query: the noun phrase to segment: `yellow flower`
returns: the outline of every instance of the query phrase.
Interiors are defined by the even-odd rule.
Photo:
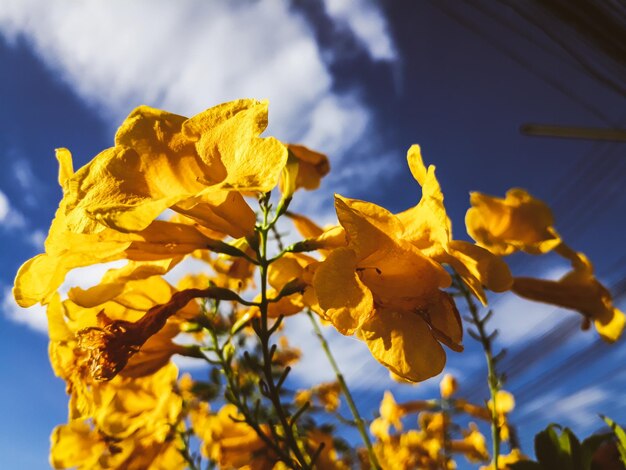
[[[389,428],[392,424],[397,431],[401,431],[403,427],[401,419],[405,414],[404,410],[398,406],[391,392],[386,390],[385,392],[379,408],[380,417],[373,420],[370,426],[370,432],[380,440],[389,440]]]
[[[64,194],[45,243],[46,252],[28,261],[20,268],[15,282],[14,295],[19,305],[26,307],[38,302],[47,303],[71,269],[121,259],[143,262],[164,259],[175,259],[199,249],[207,249],[216,239],[228,235],[237,238],[253,235],[256,217],[239,192],[268,191],[275,186],[287,159],[287,148],[275,139],[258,137],[267,125],[267,103],[253,100],[239,100],[212,108],[189,119],[162,111],[142,106],[133,111],[118,130],[114,146],[100,153],[88,164],[74,173],[71,155],[66,149],[59,149],[56,154],[60,164],[59,179]],[[154,220],[168,207],[184,216],[187,223],[177,223]]]
[[[206,406],[191,411],[191,418],[192,426],[196,434],[202,441],[201,448],[202,454],[218,463],[221,468],[241,468],[248,464],[253,468],[270,468],[276,460],[253,428],[244,422],[236,421],[243,418],[234,405],[226,404],[215,414],[211,414]],[[262,426],[263,430],[267,432],[266,426]]]
[[[450,277],[440,265],[426,256],[414,245],[397,237],[403,227],[394,215],[375,204],[336,196],[336,208],[339,221],[346,231],[348,246],[333,250],[317,268],[313,280],[313,285],[324,316],[343,334],[350,335],[358,331],[359,337],[364,340],[375,358],[399,376],[415,383],[440,373],[445,363],[445,354],[439,341],[456,350],[461,350],[462,329],[459,314],[451,297],[439,289],[450,285]]]
[[[185,463],[177,449],[181,444],[175,428],[181,420],[182,399],[171,391],[178,372],[177,368],[171,363],[153,375],[138,379],[119,379],[99,387],[91,420],[77,419],[55,428],[51,437],[50,463],[55,468],[103,469],[110,468],[130,468],[181,469],[186,467]]]
[[[545,253],[553,249],[561,243],[560,237],[553,227],[554,223],[552,212],[548,206],[540,200],[536,199],[523,189],[516,188],[508,191],[504,199],[486,195],[476,192],[471,193],[470,200],[472,206],[466,213],[466,224],[468,233],[480,245],[498,255],[507,255],[519,250],[534,254],[540,254]]]
[[[626,323],[626,318],[623,312],[613,305],[611,293],[594,277],[592,264],[581,252],[572,261],[573,269],[557,281],[520,277],[515,278],[512,291],[525,298],[536,301],[543,302],[578,311],[584,316],[587,323],[593,321],[595,327],[603,340],[610,343],[617,341],[621,335]]]
[[[504,441],[508,441],[510,437],[510,432],[507,419],[507,414],[514,410],[515,404],[514,396],[509,392],[504,390],[500,390],[496,393],[495,400],[495,409],[494,411],[493,400],[489,400],[488,407],[491,413],[495,413],[501,439]]]
[[[267,125],[267,101],[237,100],[211,108],[189,119],[163,111],[143,106],[132,111],[116,133],[115,146],[101,153],[68,180],[67,207],[71,230],[78,232],[92,232],[99,229],[99,224],[125,232],[143,230],[166,209],[181,204],[183,211],[192,208],[195,203],[203,203],[202,197],[216,191],[221,192],[220,198],[231,197],[228,209],[245,205],[237,193],[228,194],[229,190],[267,192],[275,186],[287,158],[286,148],[275,139],[258,137]]]
[[[474,423],[470,423],[469,429],[465,434],[463,440],[454,440],[450,441],[449,445],[452,452],[462,453],[472,463],[486,461],[489,459],[489,452],[488,452],[485,438]]]
[[[482,285],[495,292],[502,292],[508,290],[513,282],[508,266],[501,259],[485,249],[467,242],[452,239],[452,227],[444,205],[444,197],[435,174],[435,165],[424,166],[419,145],[413,145],[409,150],[407,156],[408,165],[414,178],[422,188],[422,197],[417,205],[396,215],[404,227],[401,237],[417,246],[424,254],[441,263],[449,264],[458,274],[482,303],[486,305],[486,297]]]
[[[447,399],[451,397],[457,391],[458,387],[458,383],[456,379],[453,375],[449,374],[445,374],[442,379],[440,383],[440,393],[442,398]]]
[[[330,171],[330,167],[328,159],[325,155],[311,150],[301,145],[287,144],[289,155],[281,177],[279,185],[284,198],[290,198],[297,189],[302,188],[308,190],[313,190],[318,188],[322,177],[326,175]]]
[[[509,464],[512,464],[529,459],[517,448],[513,448],[509,454],[499,455],[498,461],[498,465],[497,469],[495,469],[495,465],[493,463],[488,466],[481,466],[479,470],[508,470],[510,469]]]

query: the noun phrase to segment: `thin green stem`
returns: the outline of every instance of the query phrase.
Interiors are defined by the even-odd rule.
[[[281,402],[279,388],[275,382],[272,367],[272,350],[270,346],[270,339],[272,332],[268,326],[268,308],[269,302],[267,294],[268,278],[268,269],[271,262],[267,257],[267,247],[268,235],[278,218],[278,214],[268,223],[270,209],[269,204],[269,195],[265,195],[259,200],[263,214],[262,223],[257,228],[259,235],[259,245],[257,255],[259,263],[261,295],[261,301],[259,307],[261,315],[258,334],[261,345],[263,360],[262,368],[264,381],[266,386],[265,394],[272,404],[283,432],[283,437],[296,462],[290,460],[285,463],[293,467],[305,469],[311,468],[310,459],[300,447],[298,440],[295,420],[289,420]]]
[[[377,459],[369,436],[365,428],[365,424],[359,413],[347,384],[336,362],[328,344],[322,333],[320,328],[311,311],[307,309],[307,314],[310,319],[316,334],[329,361],[335,373],[338,382],[344,395],[362,439],[366,447],[370,463],[372,468],[377,470],[382,469]]]
[[[478,333],[478,337],[483,349],[485,355],[488,371],[487,381],[489,389],[491,401],[491,423],[492,445],[493,460],[494,468],[498,468],[498,462],[500,451],[500,435],[499,422],[497,412],[497,394],[500,388],[500,384],[496,370],[490,335],[486,332],[484,319],[480,318],[478,308],[470,292],[463,282],[459,275],[455,273],[454,278],[454,284],[462,294],[468,306],[472,320]]]

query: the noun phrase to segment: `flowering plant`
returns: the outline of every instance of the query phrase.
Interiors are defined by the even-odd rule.
[[[338,225],[322,229],[306,216],[289,211],[291,200],[301,192],[315,190],[330,169],[327,157],[308,148],[261,136],[267,125],[267,102],[245,99],[219,105],[190,118],[143,106],[133,111],[118,129],[114,144],[76,172],[68,149],[57,149],[62,199],[45,243],[45,252],[24,263],[17,274],[13,295],[23,308],[38,303],[47,306],[53,372],[67,383],[70,419],[53,431],[50,461],[55,468],[200,468],[204,462],[224,468],[454,468],[458,456],[500,469],[524,460],[507,415],[514,407],[514,397],[504,389],[486,320],[477,305],[489,303],[486,292],[512,292],[528,299],[557,305],[580,312],[585,329],[592,324],[607,343],[620,339],[626,316],[613,305],[610,293],[594,276],[591,261],[568,246],[555,229],[551,209],[522,189],[511,189],[503,199],[473,192],[466,220],[468,233],[477,243],[454,239],[434,165],[425,165],[418,145],[408,149],[407,164],[422,193],[415,206],[396,214],[370,202],[335,195]],[[397,404],[390,391],[383,396],[379,416],[366,426],[320,327],[322,323],[361,340],[395,380],[417,383],[440,374],[446,362],[446,350],[463,351],[463,325],[458,300],[467,303],[469,334],[480,342],[486,352],[490,397],[482,405],[462,399],[455,379],[447,374],[442,380],[440,398]],[[296,391],[288,389],[290,367],[302,353],[291,345],[283,327],[293,315],[307,315],[337,380]],[[571,264],[571,272],[557,281],[512,276],[504,257],[518,251],[537,255],[554,252]],[[63,299],[58,291],[71,269],[124,259],[124,266],[108,270],[99,284],[85,289],[72,287]],[[171,358],[177,354],[207,363],[206,381],[180,375]],[[205,264],[204,273],[186,276],[174,286],[163,277],[186,258]],[[303,239],[286,246],[276,225],[287,218]],[[355,426],[362,439],[362,447],[346,442],[336,431],[338,425]],[[491,456],[480,428],[468,418],[491,424]],[[344,399],[353,417],[345,418],[339,411]],[[510,442],[510,454],[502,456],[501,443]],[[417,414],[414,426],[405,429],[407,418]]]

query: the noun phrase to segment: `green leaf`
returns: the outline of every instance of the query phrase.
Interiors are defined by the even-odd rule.
[[[561,436],[557,435],[556,428],[562,428],[555,424],[549,424],[545,430],[538,433],[535,437],[535,452],[538,460],[542,467],[546,469],[573,470],[579,470],[581,467],[577,463],[580,458],[580,443],[570,430],[566,428],[562,430]]]
[[[604,420],[611,429],[617,438],[617,447],[619,451],[622,462],[626,465],[626,433],[622,427],[606,416],[601,416]]]
[[[564,428],[560,437],[559,438],[560,447],[562,452],[568,455],[573,469],[578,470],[586,470],[581,465],[581,449],[579,440],[569,428]]]

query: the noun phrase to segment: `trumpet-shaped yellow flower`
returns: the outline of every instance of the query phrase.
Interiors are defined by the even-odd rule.
[[[536,301],[543,302],[578,311],[584,316],[587,324],[592,320],[596,329],[604,341],[611,343],[616,341],[620,338],[626,324],[626,315],[614,306],[610,292],[595,277],[593,273],[593,265],[582,253],[578,253],[572,260],[572,270],[557,281],[520,277],[516,277],[512,290],[517,294],[525,298]]]
[[[422,189],[422,197],[416,206],[398,214],[398,219],[402,222],[404,229],[401,237],[413,243],[425,254],[438,262],[449,264],[458,274],[482,303],[486,305],[486,298],[482,285],[495,292],[503,292],[511,287],[512,279],[508,266],[501,259],[485,249],[467,242],[452,239],[452,227],[444,205],[444,197],[435,174],[435,165],[424,166],[419,145],[414,145],[408,150],[407,159],[411,173]]]
[[[218,463],[221,468],[243,468],[248,465],[252,468],[271,468],[277,460],[253,428],[244,422],[238,421],[243,418],[233,404],[226,404],[215,414],[210,413],[206,405],[191,412],[191,418],[192,426],[197,435],[202,441],[201,450],[203,455]],[[263,425],[264,432],[268,432],[267,427]]]
[[[267,103],[254,100],[237,100],[211,108],[189,119],[145,106],[135,109],[119,128],[115,140],[115,146],[102,152],[68,180],[67,204],[69,227],[74,231],[91,233],[101,229],[101,225],[125,232],[143,230],[166,209],[180,204],[183,211],[192,208],[194,202],[202,203],[202,197],[215,191],[269,191],[277,184],[278,178],[287,158],[287,149],[275,139],[258,137],[267,125]]]
[[[504,199],[486,195],[476,192],[471,193],[470,200],[472,207],[466,212],[466,224],[468,233],[481,246],[498,255],[507,255],[519,250],[534,254],[540,254],[545,253],[553,249],[561,243],[560,237],[553,227],[554,223],[552,212],[546,204],[532,196],[523,189],[516,188],[508,191]]]
[[[133,111],[119,129],[113,147],[102,152],[89,163],[74,173],[71,155],[66,149],[59,149],[56,154],[60,164],[59,179],[64,195],[45,243],[46,252],[28,261],[20,268],[15,282],[14,295],[19,305],[26,307],[39,302],[47,303],[71,269],[119,259],[127,259],[140,262],[176,258],[211,246],[211,238],[252,236],[256,217],[243,199],[241,191],[268,191],[275,186],[287,159],[287,148],[275,139],[258,137],[267,125],[267,103],[253,100],[239,100],[212,108],[190,119],[143,106]],[[197,225],[154,220],[168,207],[178,212]]]
[[[439,289],[450,285],[450,278],[446,271],[412,244],[397,237],[402,231],[402,224],[394,215],[375,204],[336,196],[336,208],[339,221],[347,233],[348,247],[334,249],[317,268],[313,280],[315,291],[324,316],[343,334],[352,334],[358,331],[359,337],[364,340],[375,358],[399,376],[414,382],[421,381],[440,372],[445,362],[445,355],[439,341],[457,350],[461,349],[462,330],[459,316],[451,297]]]
[[[176,430],[182,411],[182,399],[172,392],[172,385],[178,373],[177,368],[171,364],[154,374],[140,379],[119,379],[100,387],[96,396],[96,405],[91,420],[77,419],[56,428],[51,437],[52,444],[50,458],[51,465],[56,468],[103,469],[115,468],[133,469],[152,468],[159,469],[174,468],[185,468],[185,463],[177,449],[181,445]]]

